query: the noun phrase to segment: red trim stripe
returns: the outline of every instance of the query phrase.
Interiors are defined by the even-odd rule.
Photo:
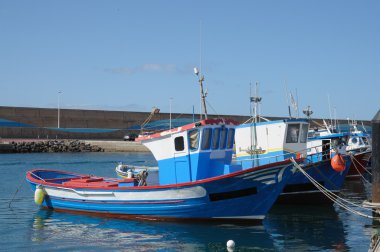
[[[61,171],[36,169],[27,172],[27,176],[26,176],[29,181],[37,184],[46,185],[54,187],[78,188],[83,189],[95,189],[107,191],[113,191],[134,190],[142,190],[165,189],[175,189],[181,187],[193,186],[218,180],[236,176],[240,175],[254,171],[289,164],[291,163],[289,159],[284,161],[274,163],[251,168],[244,170],[234,172],[229,174],[223,175],[201,180],[196,181],[177,184],[164,185],[146,186],[117,187],[117,188],[89,186],[63,186],[62,184],[50,183],[49,181],[45,182],[41,180],[33,178],[32,173],[39,171],[44,171],[59,172]],[[89,175],[76,174],[78,173],[61,172],[64,174],[71,174],[76,175],[87,176]],[[111,181],[121,181],[116,179],[104,179]],[[301,161],[304,159],[296,159],[296,163]]]

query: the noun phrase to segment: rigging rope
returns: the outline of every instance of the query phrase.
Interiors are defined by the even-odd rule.
[[[354,203],[342,198],[335,194],[330,191],[324,187],[313,178],[303,169],[301,167],[293,158],[290,158],[291,161],[297,169],[305,175],[312,183],[319,190],[327,197],[335,203],[341,207],[352,213],[366,218],[375,219],[380,219],[380,218],[371,216],[354,209],[347,205],[348,204],[349,204],[363,210],[372,211],[372,210]]]

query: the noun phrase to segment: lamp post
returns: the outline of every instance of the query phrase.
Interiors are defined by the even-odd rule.
[[[60,128],[60,96],[62,93],[62,92],[60,89],[58,92],[58,107],[57,105],[58,109],[58,123],[57,128]]]

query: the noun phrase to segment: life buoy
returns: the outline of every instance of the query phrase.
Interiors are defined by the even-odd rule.
[[[334,170],[338,172],[341,172],[345,170],[345,161],[341,154],[337,153],[331,160],[331,165]]]

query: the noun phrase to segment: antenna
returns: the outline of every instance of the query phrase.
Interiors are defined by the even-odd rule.
[[[250,118],[254,117],[253,116],[252,109],[252,97],[251,99],[252,95],[252,84],[250,81],[250,96],[249,94],[250,100]]]
[[[289,99],[289,95],[287,87],[287,84],[285,80],[285,86],[286,96],[288,108],[289,118],[292,118],[291,113],[290,103]]]
[[[334,129],[337,129],[337,118],[336,111],[336,107],[334,106],[333,110],[334,108]]]
[[[172,102],[173,98],[171,96],[169,99],[169,108],[170,112],[169,125],[169,131],[172,127]]]
[[[299,105],[298,107],[299,103],[298,96],[297,87],[296,89],[296,106],[297,110],[296,108],[297,112],[296,110],[297,114],[297,120],[299,117]]]
[[[199,23],[199,70],[195,66],[194,71],[194,73],[198,76],[198,80],[200,84],[200,94],[201,92],[200,99],[200,110],[199,114],[200,116],[200,120],[202,120],[202,103],[203,105],[203,111],[205,115],[205,119],[207,119],[207,110],[205,100],[206,95],[207,97],[207,90],[205,95],[203,91],[203,86],[204,76],[200,73],[202,73],[202,20],[200,20]]]
[[[258,108],[258,105],[261,101],[262,99],[263,98],[258,96],[258,84],[260,83],[256,82],[255,91],[255,96],[252,97],[251,95],[250,99],[251,103],[255,104],[254,105],[254,121],[256,124],[257,120],[257,116],[258,116],[257,112]]]
[[[330,96],[328,93],[328,103],[329,107],[330,121],[330,125],[333,125],[332,114],[330,100]]]
[[[202,20],[200,20],[200,25],[199,29],[200,35],[199,34],[200,39],[199,43],[200,47],[200,58],[199,61],[200,59],[199,67],[201,72],[202,70]]]
[[[308,118],[310,121],[310,118],[313,113],[313,111],[312,111],[310,106],[308,104],[307,109],[306,107],[303,111],[303,115],[304,113]]]
[[[363,121],[361,121],[362,127],[365,133],[367,133],[367,130],[365,126],[364,125]]]

